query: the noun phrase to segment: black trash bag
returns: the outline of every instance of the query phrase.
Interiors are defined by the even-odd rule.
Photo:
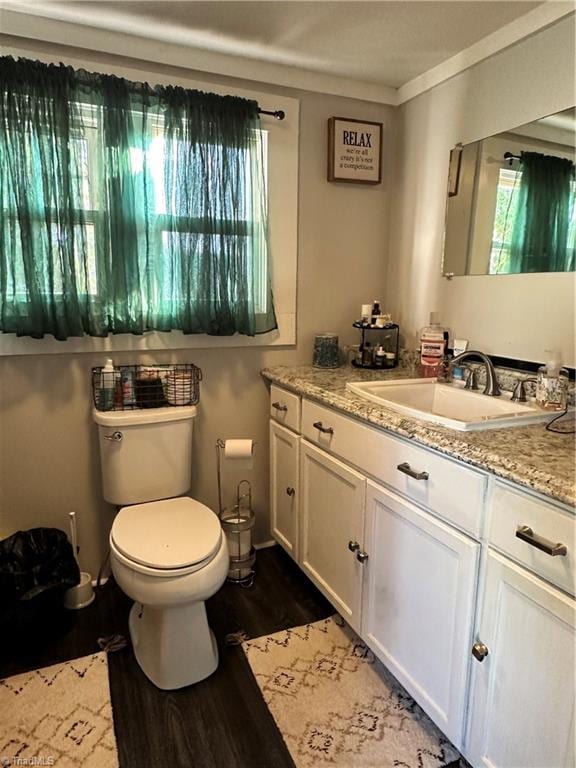
[[[0,617],[12,612],[15,607],[25,601],[34,601],[41,596],[45,598],[48,592],[56,597],[57,592],[60,596],[67,589],[80,583],[80,572],[70,543],[64,531],[53,528],[36,528],[25,531],[19,531],[0,542]]]

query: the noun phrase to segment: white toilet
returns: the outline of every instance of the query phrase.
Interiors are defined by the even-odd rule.
[[[218,517],[208,507],[182,494],[189,490],[191,482],[193,424],[197,411],[195,406],[132,411],[104,412],[94,410],[93,415],[98,427],[104,497],[107,501],[120,507],[110,532],[111,568],[118,585],[135,603],[130,612],[130,633],[136,657],[143,671],[157,687],[168,690],[180,688],[200,681],[214,672],[218,664],[217,646],[206,617],[205,600],[215,594],[225,581],[229,566],[228,548]]]

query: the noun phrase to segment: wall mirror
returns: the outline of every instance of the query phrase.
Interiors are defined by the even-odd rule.
[[[443,265],[443,274],[448,277],[455,275],[490,275],[544,272],[569,272],[575,270],[576,224],[575,136],[576,107],[464,146],[460,144],[451,151],[450,158]]]

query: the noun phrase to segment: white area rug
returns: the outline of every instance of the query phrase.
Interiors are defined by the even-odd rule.
[[[0,765],[53,765],[57,768],[118,768],[118,757],[114,733],[108,676],[107,656],[104,652],[0,680]]]
[[[319,768],[323,766],[342,768],[437,768],[459,758],[459,754],[416,703],[388,672],[361,640],[339,617],[335,617],[243,643],[243,648],[268,706],[298,768]]]

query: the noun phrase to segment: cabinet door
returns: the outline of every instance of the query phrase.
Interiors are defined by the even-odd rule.
[[[409,502],[368,481],[366,498],[366,550],[369,556],[364,585],[362,636],[383,662],[457,747],[462,745],[470,644],[472,635],[477,572],[480,545]]]
[[[305,572],[351,626],[358,632],[361,600],[363,565],[357,557],[363,553],[363,530],[365,478],[342,463],[302,440],[301,445],[301,563]],[[359,547],[353,552],[349,547],[349,542],[355,542]]]
[[[297,548],[298,536],[298,498],[299,448],[299,437],[287,429],[271,421],[270,426],[270,481],[271,529],[273,536],[295,560],[298,556]]]
[[[504,768],[572,768],[576,764],[574,751],[575,663],[575,601],[494,551],[489,551],[485,592],[477,640],[487,646],[488,654],[482,662],[472,659],[472,691],[470,715],[468,757],[475,767]]]

